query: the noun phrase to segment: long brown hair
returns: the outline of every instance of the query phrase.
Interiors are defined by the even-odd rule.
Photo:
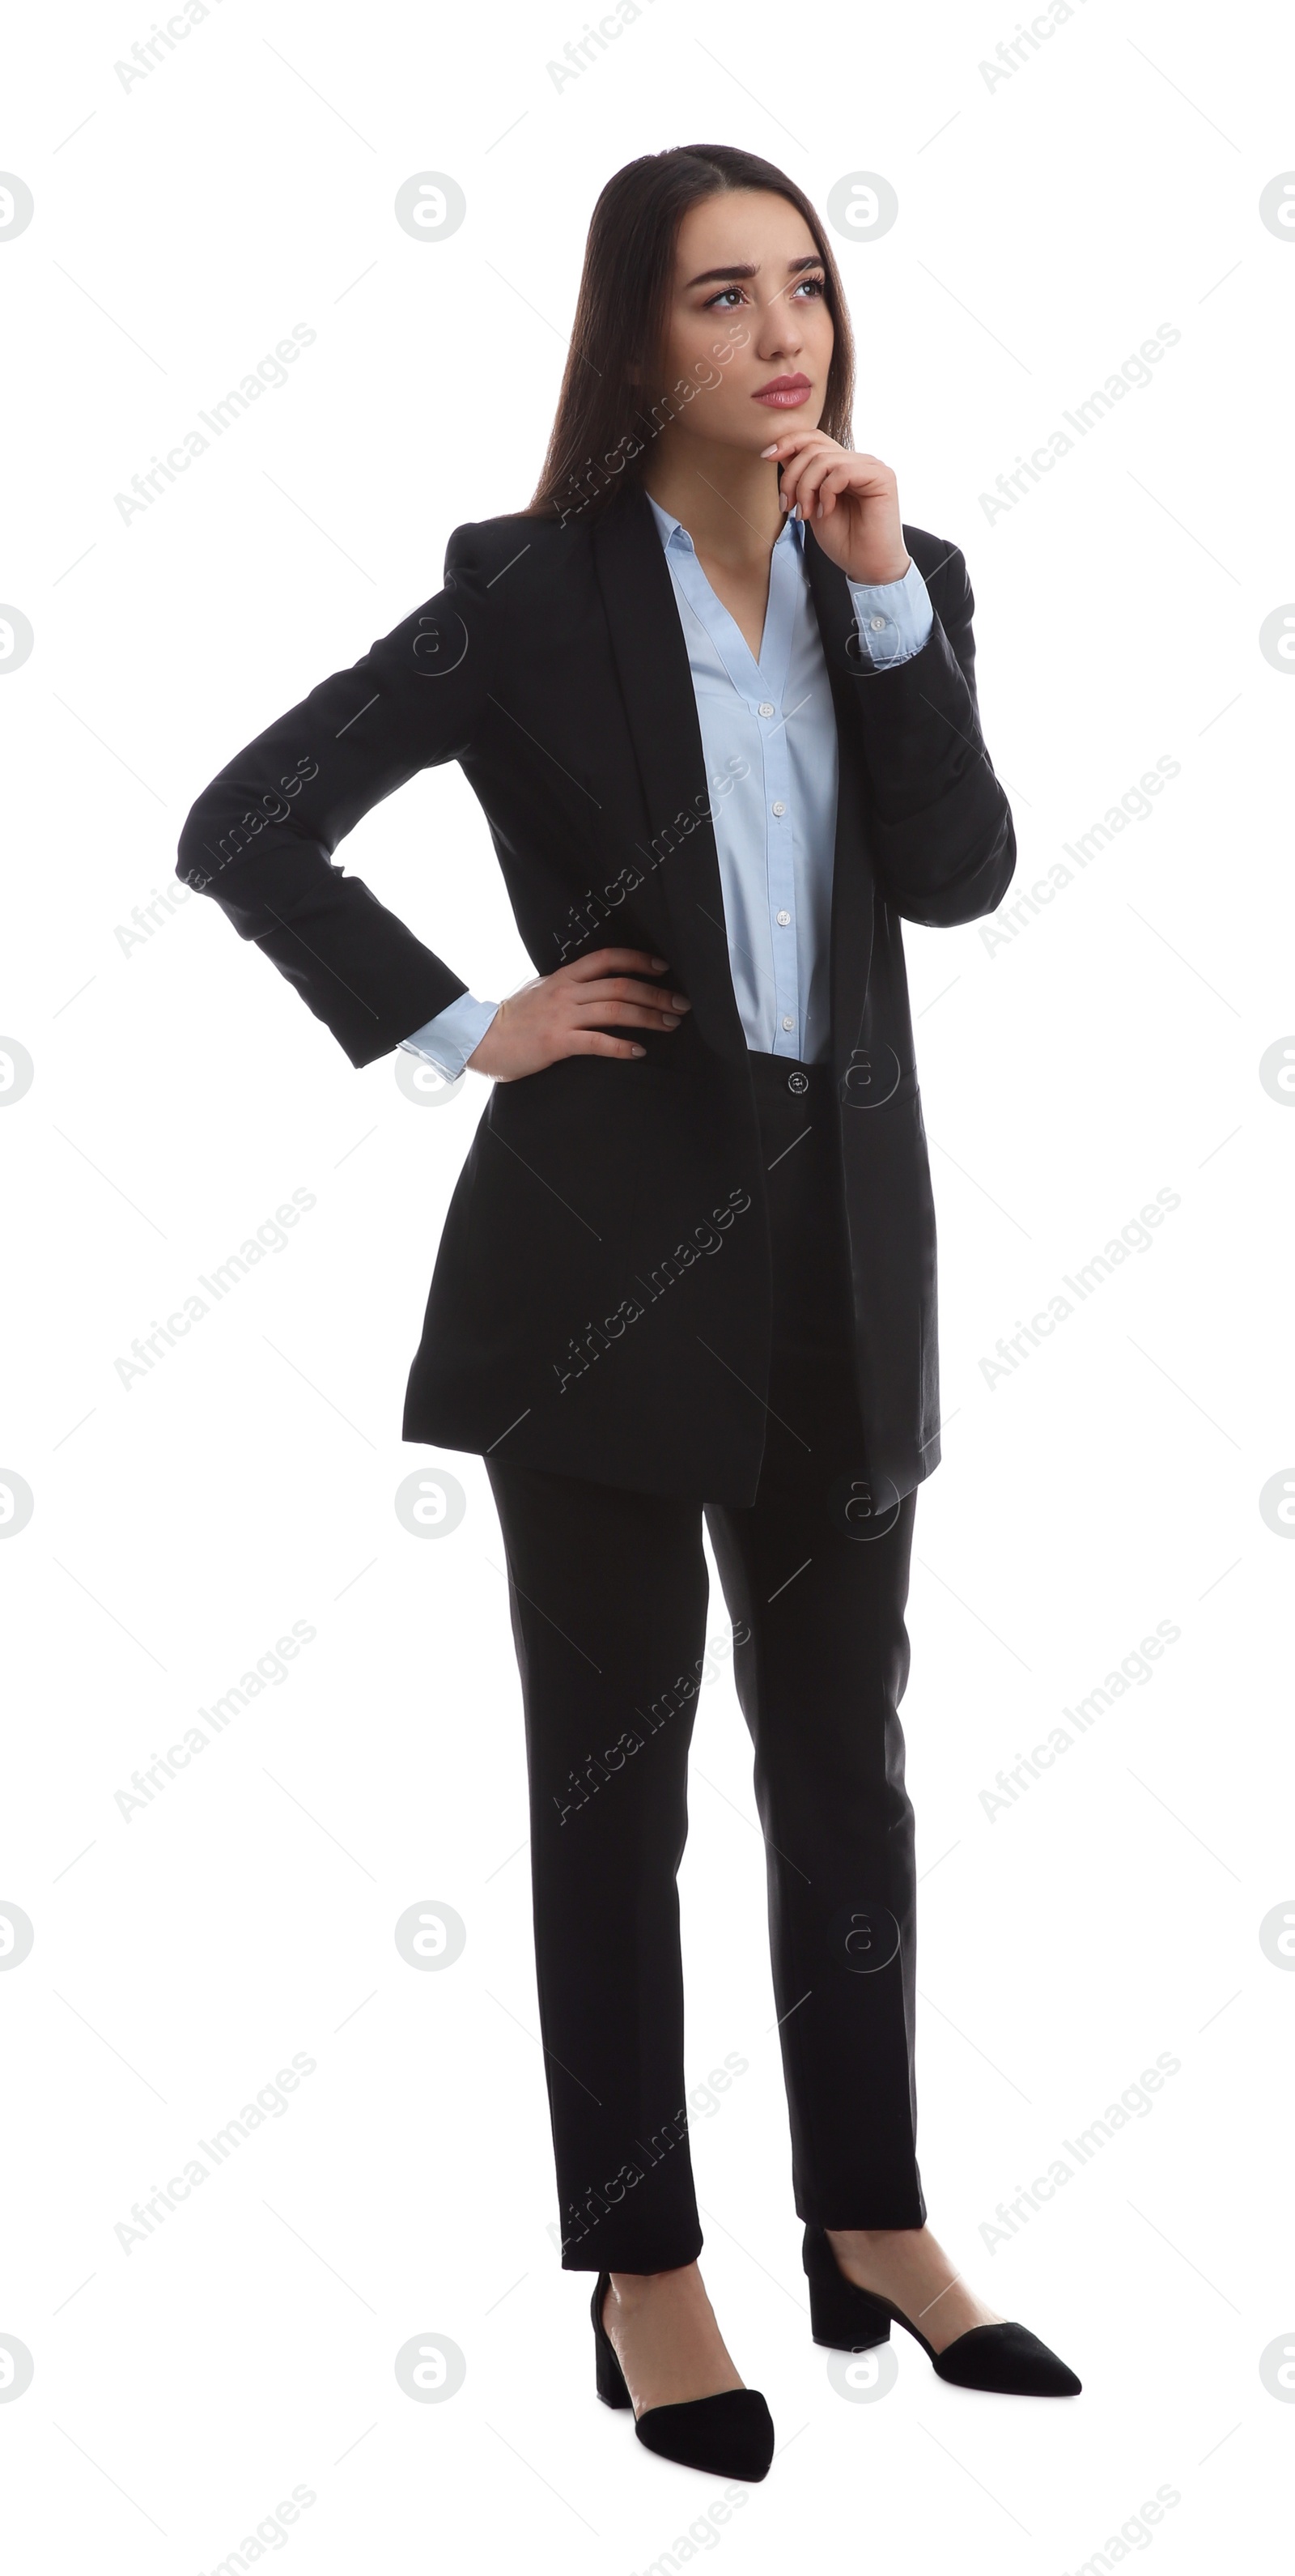
[[[780,194],[802,214],[826,274],[825,296],[835,331],[821,426],[827,435],[850,445],[854,365],[853,343],[840,276],[818,214],[801,188],[775,165],[736,147],[695,145],[642,156],[615,173],[600,193],[592,215],[566,368],[540,481],[524,515],[595,516],[629,482],[639,481],[664,403],[653,400],[660,376],[679,226],[686,212],[712,195],[733,190],[757,190]]]

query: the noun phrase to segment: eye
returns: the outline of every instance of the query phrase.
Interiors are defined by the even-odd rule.
[[[808,291],[811,297],[823,297],[825,293],[825,277],[810,275],[799,280],[795,291],[799,292],[802,288]]]
[[[718,307],[724,300],[730,297],[740,298],[741,290],[738,286],[734,285],[720,290],[713,296],[707,299],[702,309],[707,310]]]

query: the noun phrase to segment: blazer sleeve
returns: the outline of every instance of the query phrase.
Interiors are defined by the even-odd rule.
[[[884,897],[901,916],[931,926],[957,925],[993,911],[1001,901],[1015,869],[1016,845],[1010,805],[992,767],[981,730],[974,675],[973,594],[962,552],[944,545],[940,569],[927,576],[936,613],[929,637],[920,652],[888,668],[856,667],[851,692],[861,733],[870,797],[874,863]]]
[[[332,853],[365,813],[423,768],[460,757],[484,719],[492,681],[492,613],[480,529],[466,524],[448,540],[442,589],[350,667],[334,673],[236,755],[198,796],[181,833],[176,874],[192,888],[212,896],[242,937],[257,944],[333,1033],[357,1069],[381,1057],[467,990],[466,982],[378,901],[362,881],[336,864]]]

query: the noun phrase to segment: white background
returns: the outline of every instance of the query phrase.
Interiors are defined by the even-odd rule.
[[[34,192],[35,220],[0,250],[10,391],[4,592],[36,637],[0,692],[10,793],[2,1027],[36,1074],[0,1122],[9,1230],[4,1457],[36,1508],[0,1554],[9,1640],[1,1894],[34,1922],[31,1956],[2,1976],[7,2251],[0,2328],[34,2356],[32,2386],[0,2412],[14,2568],[186,2571],[260,2562],[239,2544],[300,2484],[316,2499],[272,2549],[298,2569],[750,2567],[819,2564],[1004,2570],[1271,2565],[1286,2408],[1260,2381],[1260,2354],[1294,2335],[1286,2033],[1295,1987],[1259,1946],[1260,1921],[1294,1899],[1284,1620],[1293,1556],[1258,1497],[1295,1459],[1286,1327],[1294,1118],[1258,1065],[1295,1026],[1283,755],[1295,689],[1258,647],[1261,622],[1292,597],[1289,338],[1295,247],[1260,222],[1260,190],[1290,163],[1291,32],[1259,10],[1087,3],[993,88],[979,69],[1017,24],[1007,9],[653,5],[561,90],[545,69],[585,23],[559,9],[224,4],[128,89],[113,69],[152,24],[116,6],[28,10],[11,24],[3,160]],[[884,239],[837,238],[861,357],[854,440],[895,465],[905,518],[963,546],[975,588],[982,719],[1021,842],[1011,905],[1163,755],[1181,767],[1154,807],[992,952],[979,925],[906,934],[940,1229],[944,1463],[918,1501],[905,1733],[920,1834],[920,2152],[932,2224],[977,2287],[1075,2364],[1085,2395],[1054,2406],[948,2390],[905,2337],[889,2395],[851,2403],[808,2338],[745,1732],[725,1673],[700,1698],[684,1878],[690,2083],[734,2053],[747,2069],[693,2124],[707,2281],[739,2368],[770,2397],[780,2455],[725,2521],[721,2485],[652,2459],[594,2399],[586,2277],[561,2274],[531,1956],[522,1734],[497,1522],[480,1460],[403,1446],[399,1415],[441,1223],[486,1087],[420,1108],[382,1060],[361,1072],[211,905],[191,899],[130,945],[117,935],[162,890],[191,800],[240,745],[437,590],[448,532],[529,498],[555,403],[590,208],[609,173],[638,153],[700,138],[755,148],[824,201],[848,172],[888,176],[901,211]],[[364,822],[342,855],[479,992],[499,995],[529,975],[478,807],[453,768],[425,774]],[[298,322],[317,333],[289,377],[129,523],[114,499]],[[317,1200],[288,1242],[128,1388],[114,1363],[298,1187]],[[289,1671],[129,1822],[115,1795],[299,1619],[318,1631]],[[191,2199],[126,2253],[117,2225],[300,2051],[316,2070]],[[1181,334],[1152,377],[995,519],[981,498],[1164,322]],[[1162,1189],[1181,1203],[1045,1344],[991,1386],[980,1364]],[[1164,1620],[1182,1634],[1057,1763],[990,1818],[981,1796]],[[1033,2215],[981,2230],[1162,2054],[1178,2069]],[[457,177],[469,211],[453,238],[416,242],[393,219],[397,187],[425,169]],[[417,1974],[394,1947],[396,1917],[422,1899],[454,1907],[468,1940],[452,1969]],[[458,1477],[467,1515],[433,1544],[401,1527],[392,1497],[420,1464]],[[458,2344],[467,2378],[444,2403],[406,2397],[393,2358],[426,2334]],[[1178,2502],[1106,2547],[1161,2486]]]

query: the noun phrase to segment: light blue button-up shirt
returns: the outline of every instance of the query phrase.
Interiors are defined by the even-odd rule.
[[[734,755],[745,768],[712,810],[734,989],[749,1048],[813,1063],[830,1055],[830,923],[838,775],[835,711],[804,558],[805,526],[786,519],[772,548],[768,602],[758,659],[707,579],[687,529],[647,495],[664,547],[688,652],[708,776],[731,772]],[[903,578],[883,586],[849,583],[861,644],[879,668],[920,652],[929,637],[933,611],[922,575],[912,561]],[[499,1005],[465,993],[402,1043],[455,1078],[484,1035]]]

